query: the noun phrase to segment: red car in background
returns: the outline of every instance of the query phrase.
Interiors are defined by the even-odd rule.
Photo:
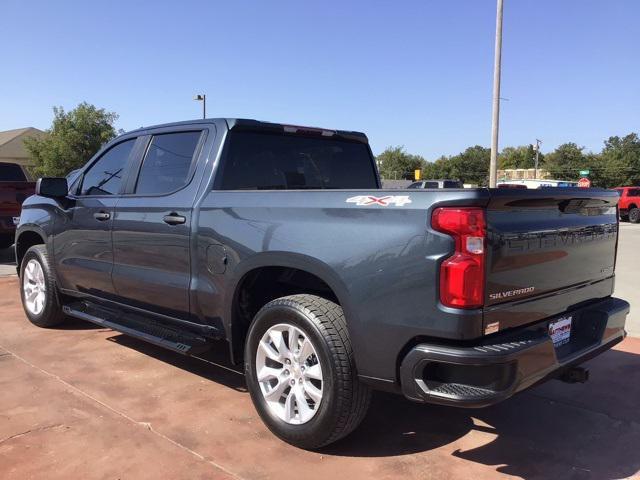
[[[640,187],[627,186],[625,187],[617,187],[614,189],[619,192],[620,196],[619,205],[618,203],[619,209],[620,219],[624,221],[629,221],[633,223],[640,223]]]
[[[0,163],[0,249],[9,248],[14,242],[15,230],[19,220],[22,204],[24,200],[33,194],[35,190],[35,183],[30,181],[21,166],[13,163]]]

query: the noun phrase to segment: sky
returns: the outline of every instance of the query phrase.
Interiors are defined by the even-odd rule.
[[[32,126],[43,129],[51,125],[53,105],[70,110],[83,100],[119,114],[117,127],[126,130],[161,123],[200,118],[202,105],[192,99],[196,93],[206,93],[208,117],[234,117],[366,132],[376,155],[388,146],[403,145],[408,151],[432,161],[441,155],[453,155],[474,144],[489,146],[491,135],[491,106],[496,0],[336,1],[307,2],[295,1],[79,1],[3,0],[0,34],[0,130]],[[640,131],[640,0],[504,0],[503,62],[500,146],[523,145],[541,139],[544,153],[569,140],[597,152],[607,137]]]

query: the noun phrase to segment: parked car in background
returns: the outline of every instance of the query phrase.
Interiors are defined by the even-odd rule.
[[[513,183],[499,183],[498,185],[497,183],[497,188],[504,189],[527,189],[527,186],[523,184]]]
[[[578,182],[562,180],[544,179],[523,179],[519,180],[513,179],[515,180],[510,180],[501,182],[501,184],[516,185],[522,185],[526,188],[531,189],[535,189],[553,187],[578,187]],[[517,188],[509,186],[505,188]]]
[[[625,187],[616,187],[615,190],[620,194],[619,207],[619,211],[620,219],[624,221],[629,221],[633,223],[640,223],[640,187],[627,186]]]
[[[438,180],[423,180],[412,183],[406,188],[413,189],[426,189],[449,188],[463,188],[463,183],[457,180],[443,179]]]
[[[2,162],[0,165],[0,249],[5,249],[13,244],[16,227],[19,221],[21,208],[23,201],[34,193],[35,183],[30,181],[27,175],[20,165]]]
[[[412,401],[463,407],[491,406],[552,376],[584,381],[587,375],[575,366],[622,341],[629,303],[612,297],[618,232],[615,191],[597,189],[439,189],[381,190],[374,157],[365,134],[235,119],[214,119],[150,127],[127,133],[110,142],[73,177],[39,179],[37,193],[25,202],[16,239],[21,296],[27,318],[35,325],[52,328],[71,316],[111,328],[188,356],[227,344],[232,362],[244,365],[247,386],[257,411],[271,431],[288,442],[304,448],[318,448],[340,439],[356,428],[366,414],[372,388],[402,394]],[[199,414],[207,416],[216,403],[214,398]]]

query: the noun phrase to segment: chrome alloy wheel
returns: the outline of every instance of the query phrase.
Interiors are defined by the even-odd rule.
[[[299,425],[310,421],[317,412],[322,401],[323,389],[322,368],[316,350],[308,336],[300,329],[290,324],[281,323],[270,327],[261,338],[256,356],[256,375],[263,396],[271,412],[288,424]]]
[[[28,311],[34,315],[39,315],[44,309],[46,298],[46,287],[43,269],[39,261],[31,258],[28,262],[24,270],[24,275],[22,281],[25,305]]]

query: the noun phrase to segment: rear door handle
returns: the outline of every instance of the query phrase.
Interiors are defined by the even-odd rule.
[[[179,215],[175,213],[171,213],[171,214],[164,216],[163,219],[164,222],[170,225],[177,225],[184,224],[186,221],[186,217]]]
[[[104,212],[98,212],[93,214],[94,218],[99,221],[105,221],[110,219],[110,213]]]

